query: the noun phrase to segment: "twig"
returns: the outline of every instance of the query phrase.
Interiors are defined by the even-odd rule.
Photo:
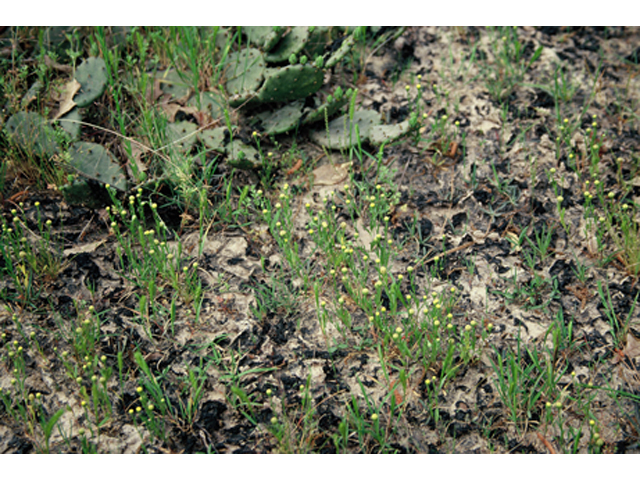
[[[549,451],[550,454],[557,454],[557,453],[549,441],[540,434],[540,432],[536,432],[537,435],[540,440],[545,446]]]

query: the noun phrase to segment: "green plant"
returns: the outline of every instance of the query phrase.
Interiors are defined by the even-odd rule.
[[[507,98],[519,84],[523,82],[525,75],[542,53],[543,46],[539,46],[527,61],[524,56],[524,44],[519,40],[517,27],[500,27],[488,29],[491,39],[489,45],[493,58],[492,63],[484,62],[481,66],[485,80],[485,85],[491,96],[496,102],[501,102]]]
[[[611,327],[611,332],[616,348],[623,348],[629,330],[629,326],[640,294],[636,295],[625,320],[623,321],[619,318],[615,311],[608,285],[602,286],[602,283],[599,279],[597,283],[597,288],[601,303],[605,312],[607,320]]]
[[[550,254],[549,250],[554,232],[554,228],[549,228],[545,225],[543,225],[539,234],[539,230],[534,228],[535,242],[531,239],[531,235],[525,237],[535,254],[540,257],[540,262],[544,262]]]
[[[516,351],[508,350],[503,353],[494,348],[495,359],[489,359],[496,375],[495,384],[501,399],[509,413],[510,419],[515,425],[519,432],[527,431],[529,420],[534,412],[537,404],[543,392],[539,389],[544,379],[535,362],[529,365],[524,364],[523,359],[525,352],[522,348],[520,339],[518,336]]]

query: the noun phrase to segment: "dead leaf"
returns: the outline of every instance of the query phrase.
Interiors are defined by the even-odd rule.
[[[130,160],[134,161],[137,167],[138,171],[142,172],[146,171],[147,167],[141,160],[142,155],[148,151],[148,149],[146,149],[140,144],[136,142],[131,142],[131,155]]]
[[[334,165],[327,164],[319,167],[313,171],[314,179],[314,185],[335,185],[345,180],[348,176],[349,169],[351,165],[351,161],[347,163]]]
[[[627,340],[624,352],[627,357],[635,359],[635,358],[640,356],[640,340],[636,338],[629,332],[627,335]]]
[[[153,82],[153,85],[152,89],[147,89],[145,96],[147,101],[150,103],[155,103],[157,99],[161,97],[164,93],[161,88],[161,84],[160,80],[156,78]]]
[[[77,105],[72,99],[81,87],[81,84],[74,78],[66,84],[64,88],[61,93],[60,100],[60,107],[58,113],[54,117],[54,119],[57,119],[71,110]]]
[[[204,111],[200,111],[197,107],[193,106],[183,106],[178,110],[188,115],[192,115],[196,120],[199,126],[200,127],[204,127],[212,124],[213,120],[210,114]]]
[[[197,107],[193,106],[182,106],[180,109],[180,111],[186,114],[193,115],[195,115],[198,111]]]
[[[587,247],[588,253],[592,256],[596,256],[598,253],[598,243],[595,226],[585,228],[585,234],[587,237]]]
[[[200,128],[213,125],[213,120],[210,114],[206,112],[197,110],[197,107],[191,106],[183,106],[174,101],[172,102],[160,102],[160,106],[167,116],[169,122],[175,122],[175,118],[178,112],[181,112],[194,117]]]
[[[173,103],[161,103],[160,105],[163,111],[167,116],[168,121],[173,123],[174,121],[175,123],[175,117],[179,110],[180,111],[181,107],[179,104]]]
[[[67,256],[74,255],[84,253],[90,253],[94,252],[97,248],[106,242],[106,239],[102,239],[97,241],[64,250],[62,255]]]
[[[373,242],[375,238],[370,232],[368,228],[361,217],[356,220],[355,228],[359,236],[360,242],[368,248]],[[375,254],[372,249],[372,251],[370,255],[373,259],[377,258]]]

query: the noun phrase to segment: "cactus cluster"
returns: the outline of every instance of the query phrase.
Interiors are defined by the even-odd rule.
[[[351,99],[351,90],[345,92],[338,86],[332,94],[318,93],[323,86],[327,70],[335,65],[346,56],[357,40],[358,29],[344,36],[336,48],[336,39],[344,31],[335,27],[247,27],[242,29],[247,41],[247,46],[227,55],[223,62],[224,72],[222,78],[230,106],[249,109],[250,123],[252,128],[268,135],[282,134],[316,122],[323,122],[338,112]],[[395,140],[410,130],[409,122],[391,126],[382,125],[380,115],[371,111],[360,111],[348,122],[342,117],[331,122],[328,136],[324,128],[314,133],[311,137],[322,145],[332,148],[344,148],[355,142],[355,133],[357,125],[360,139],[376,145]],[[198,133],[197,139],[209,148],[217,152],[226,154],[228,163],[239,168],[253,168],[260,165],[258,151],[236,139],[232,142],[227,128],[218,128]],[[223,101],[212,96],[210,102],[206,104],[201,96],[202,110],[205,103],[214,118],[221,118]],[[192,105],[197,102],[194,96],[187,103]],[[173,97],[183,97],[187,92],[183,91]],[[164,82],[170,74],[165,73]],[[214,95],[209,92],[200,95]],[[190,143],[183,146],[189,149]]]
[[[222,117],[226,103],[234,107],[242,106],[251,109],[273,105],[277,106],[251,115],[251,127],[268,135],[285,133],[307,124],[322,121],[334,114],[347,103],[350,94],[337,87],[333,93],[328,95],[316,95],[324,83],[327,65],[335,65],[349,50],[355,41],[350,34],[342,42],[342,46],[335,51],[325,53],[328,45],[343,31],[333,27],[247,27],[243,29],[248,46],[224,56],[222,82],[229,98],[223,99],[211,92],[202,92],[200,97],[191,97],[186,103],[191,106],[200,106],[200,110],[208,112],[213,119]],[[196,139],[210,149],[226,155],[228,164],[240,168],[255,168],[261,165],[261,157],[256,149],[238,139],[233,139],[226,126],[197,132],[195,124],[181,122],[168,125],[169,142],[174,143],[184,154],[188,152]],[[173,100],[184,100],[189,94],[189,88],[181,79],[180,73],[174,70],[167,70],[156,74],[155,78],[160,80],[162,91],[170,94]]]
[[[228,56],[225,63],[225,88],[229,96],[229,102],[232,107],[242,105],[257,106],[274,103],[294,102],[308,97],[316,93],[323,86],[326,69],[336,64],[349,50],[354,43],[353,34],[347,36],[342,42],[342,46],[335,51],[324,54],[326,48],[336,35],[342,33],[339,29],[327,27],[293,27],[288,30],[281,27],[250,27],[244,30],[247,37],[252,46],[243,49]],[[299,115],[297,107],[286,110],[293,115]],[[294,126],[296,122],[292,120],[290,124]],[[278,115],[283,116],[284,112],[280,111]]]
[[[334,27],[294,27],[283,33],[282,27],[251,27],[245,31],[252,46],[230,56],[226,88],[230,95],[230,103],[235,106],[243,104],[257,106],[275,103],[286,105],[254,115],[252,126],[267,134],[280,134],[316,122],[323,121],[338,112],[349,100],[352,91],[344,93],[338,86],[333,94],[321,100],[321,95],[314,95],[323,86],[326,70],[334,66],[348,54],[357,40],[358,29],[343,38],[339,46],[332,51],[326,51],[328,46],[341,31]],[[410,130],[411,126],[408,121],[392,126],[382,125],[380,117],[376,112],[362,111],[357,114],[351,123],[351,130],[345,130],[345,118],[335,120],[328,135],[321,130],[312,136],[322,145],[341,149],[350,144],[349,139],[354,139],[353,130],[358,125],[361,140],[377,145],[397,139]],[[276,65],[289,61],[289,65]]]
[[[48,121],[35,112],[18,112],[10,117],[4,128],[10,142],[16,147],[31,155],[43,158],[50,158],[61,152],[55,131]],[[75,78],[81,86],[73,98],[76,106],[70,111],[58,120],[59,126],[68,134],[72,141],[78,140],[80,133],[80,126],[82,119],[81,109],[89,106],[104,93],[107,83],[106,65],[102,58],[89,57],[76,69]],[[97,144],[77,142],[71,144],[69,151],[69,166],[85,178],[94,180],[100,183],[111,183],[116,189],[124,190],[128,187],[124,173],[112,155],[103,147]],[[77,179],[62,190],[67,200],[73,203],[90,203],[91,199],[86,193],[93,190],[85,180]]]
[[[397,139],[413,128],[409,121],[391,126],[382,125],[380,114],[365,109],[330,121],[327,132],[324,122],[337,114],[353,97],[353,92],[337,86],[333,91],[321,90],[333,67],[347,55],[357,40],[358,29],[345,34],[343,29],[336,27],[246,27],[241,30],[244,37],[239,50],[229,52],[229,44],[220,52],[222,71],[220,92],[203,91],[196,97],[186,75],[172,67],[149,75],[157,81],[166,101],[181,105],[184,112],[205,112],[214,120],[226,115],[226,106],[242,107],[252,129],[267,135],[278,135],[316,123],[323,123],[310,137],[321,145],[330,148],[344,148],[354,144],[358,133],[359,139],[376,145]],[[78,66],[74,75],[81,87],[73,98],[77,106],[58,120],[60,127],[67,132],[72,142],[68,153],[69,165],[81,176],[63,190],[69,201],[77,202],[98,183],[108,183],[123,191],[128,187],[125,173],[110,152],[100,145],[79,141],[83,109],[88,107],[104,93],[108,80],[106,64],[102,58],[88,57]],[[229,164],[240,169],[261,167],[262,157],[251,144],[243,141],[225,126],[200,131],[195,123],[186,120],[175,122],[167,124],[166,139],[172,148],[187,156],[197,141],[213,151],[225,155]],[[21,112],[12,116],[4,127],[10,141],[33,154],[50,157],[61,152],[55,133],[47,120],[34,113]],[[229,34],[222,29],[221,38]],[[207,119],[198,117],[200,125]]]

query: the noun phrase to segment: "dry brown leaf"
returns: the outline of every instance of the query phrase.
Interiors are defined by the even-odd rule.
[[[130,160],[133,160],[136,164],[138,171],[142,172],[146,171],[147,167],[140,159],[145,152],[149,151],[140,144],[136,142],[131,142],[131,156]]]
[[[84,253],[90,253],[94,252],[97,248],[106,242],[106,239],[101,239],[103,240],[96,241],[86,244],[64,250],[62,255],[67,256],[74,255]]]
[[[147,88],[145,96],[147,101],[150,103],[155,103],[157,99],[161,97],[164,93],[161,88],[161,84],[160,80],[156,78],[153,82],[153,86],[151,89]]]
[[[175,117],[179,110],[180,111],[182,107],[178,104],[174,103],[161,103],[160,105],[162,109],[167,116],[168,121],[171,122],[175,122]]]
[[[182,106],[180,109],[180,111],[186,114],[191,115],[195,115],[198,111],[197,107],[193,106]]]
[[[178,110],[188,115],[192,115],[196,120],[198,124],[201,128],[212,124],[213,120],[210,114],[204,111],[200,111],[197,107],[193,106],[184,106]]]
[[[348,176],[349,167],[352,165],[349,161],[348,163],[333,165],[328,164],[318,167],[313,171],[314,179],[314,185],[335,185],[345,180]]]
[[[359,237],[361,243],[366,246],[369,247],[374,240],[374,236],[369,232],[368,228],[365,224],[361,216],[356,222],[355,227]],[[372,251],[370,255],[374,260],[376,257],[375,253]]]
[[[74,78],[66,84],[64,88],[61,93],[60,100],[60,107],[58,113],[54,117],[55,120],[67,113],[74,108],[76,104],[73,100],[75,95],[81,87],[81,84]]]
[[[212,125],[213,124],[213,120],[210,114],[206,112],[197,110],[197,107],[191,106],[183,106],[175,101],[170,102],[159,102],[160,106],[167,116],[169,122],[175,122],[175,118],[178,112],[181,112],[194,117],[201,128]],[[167,101],[169,98],[167,95]]]
[[[640,356],[640,340],[636,338],[629,332],[627,335],[627,340],[626,345],[624,350],[624,354],[628,357],[634,359]]]

